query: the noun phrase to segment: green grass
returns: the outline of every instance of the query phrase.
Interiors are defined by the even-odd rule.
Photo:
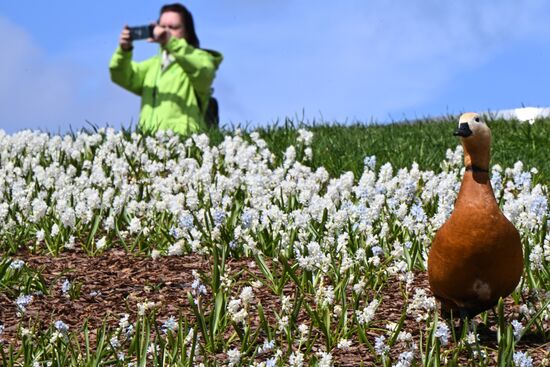
[[[461,143],[453,134],[457,124],[457,118],[450,117],[437,121],[429,119],[383,125],[369,125],[361,124],[345,125],[337,123],[331,124],[306,124],[287,119],[284,124],[256,129],[267,143],[271,151],[280,157],[288,145],[296,144],[297,128],[305,128],[314,132],[313,145],[313,167],[324,166],[332,176],[351,170],[357,178],[363,171],[363,160],[365,156],[375,155],[379,164],[389,162],[396,168],[410,167],[413,162],[417,162],[421,170],[439,170],[447,149],[453,149]],[[499,164],[503,167],[511,167],[520,159],[524,164],[525,170],[535,166],[540,171],[540,179],[546,182],[550,182],[550,165],[548,159],[550,148],[550,119],[539,119],[533,125],[516,121],[494,120],[489,118],[488,123],[493,133],[492,158],[491,164]],[[222,132],[210,132],[212,142],[216,144],[222,140]]]
[[[364,169],[364,157],[377,156],[377,169],[388,161],[395,168],[410,167],[415,161],[421,170],[440,171],[448,149],[454,150],[460,141],[454,135],[456,118],[441,120],[423,120],[385,125],[306,124],[289,120],[282,125],[243,131],[244,140],[260,136],[277,159],[268,162],[260,153],[262,144],[242,145],[256,153],[249,159],[261,161],[260,169],[249,174],[246,167],[232,173],[249,177],[233,189],[226,185],[227,203],[217,196],[217,178],[232,172],[238,156],[199,146],[198,140],[182,146],[178,138],[134,139],[127,130],[114,145],[103,131],[74,157],[45,144],[35,156],[42,167],[71,167],[75,175],[83,174],[82,185],[90,183],[88,163],[96,160],[109,181],[92,187],[102,195],[113,186],[117,196],[122,190],[117,180],[135,189],[131,202],[125,202],[112,218],[113,228],[104,225],[112,206],[90,210],[90,218],[81,214],[73,226],[62,226],[60,217],[51,210],[35,221],[17,186],[7,179],[0,194],[10,206],[6,213],[11,222],[0,233],[0,307],[10,308],[12,316],[0,330],[0,365],[115,366],[191,366],[201,361],[207,366],[217,366],[232,353],[243,354],[236,366],[267,365],[267,358],[277,359],[277,366],[286,365],[294,351],[305,354],[305,365],[320,365],[326,350],[337,358],[354,355],[357,366],[369,357],[372,366],[394,366],[401,351],[415,349],[414,366],[466,365],[470,366],[511,365],[515,353],[525,352],[541,360],[550,358],[548,321],[549,259],[535,252],[548,248],[548,214],[543,214],[537,223],[520,227],[524,246],[525,272],[519,288],[497,306],[497,313],[483,312],[469,337],[466,329],[441,332],[444,322],[422,291],[428,289],[424,259],[434,230],[421,221],[411,228],[402,217],[420,202],[427,216],[434,216],[438,199],[422,198],[424,180],[419,178],[412,197],[395,190],[378,204],[350,192],[357,218],[341,210],[345,204],[339,197],[317,217],[308,198],[300,195],[310,189],[323,196],[329,190],[330,182],[305,187],[275,194],[256,190],[255,173],[272,174],[271,168],[280,168],[288,146],[296,146],[297,164],[325,168],[333,178],[351,170],[357,182]],[[146,284],[126,284],[118,290],[121,301],[106,311],[97,307],[90,312],[105,317],[101,325],[91,323],[67,329],[52,321],[71,321],[66,307],[57,312],[53,306],[64,305],[78,311],[104,297],[88,292],[99,283],[106,293],[114,290],[112,271],[121,266],[120,258],[107,273],[66,272],[72,286],[66,291],[60,290],[62,272],[55,269],[53,257],[68,255],[68,265],[78,257],[81,265],[98,256],[142,255],[166,254],[178,242],[184,257],[180,257],[177,284],[155,280],[171,267],[149,271]],[[533,182],[550,183],[549,148],[550,118],[531,125],[515,121],[489,120],[493,135],[493,163],[508,168],[522,160],[525,169],[538,168]],[[43,198],[50,209],[60,200],[52,187],[31,170],[18,182],[31,188],[26,199]],[[175,217],[160,205],[157,210],[158,190],[171,186],[189,199],[183,206],[192,216]],[[152,178],[182,177],[170,162],[181,158],[205,167],[203,172],[193,171],[184,180],[152,185]],[[257,217],[268,222],[252,224],[244,219],[248,208],[259,208],[265,197],[273,217]],[[313,132],[312,161],[303,160],[304,148],[297,140],[301,127]],[[172,258],[138,259],[124,270],[141,274],[143,267]],[[15,152],[11,162],[20,174],[30,160],[29,151]],[[218,146],[231,131],[209,130],[210,147]],[[174,315],[178,329],[162,331],[161,322]],[[311,171],[293,172],[287,183],[308,179]],[[32,295],[37,299],[28,305],[18,305],[18,295]],[[344,340],[353,341],[354,351],[343,351],[337,345]],[[42,253],[52,257],[44,266],[32,265]],[[79,252],[72,253],[64,248],[72,235]],[[530,188],[509,188],[510,197],[530,192]],[[243,290],[254,286],[254,299],[245,301]],[[266,341],[275,342],[274,351],[259,352]],[[126,167],[124,176],[114,172],[112,160],[120,160],[117,168]],[[318,252],[322,254],[302,267],[300,260]],[[138,201],[151,204],[140,214],[135,210]],[[2,342],[2,332],[15,338],[16,343]],[[133,218],[146,228],[131,231]],[[411,339],[399,340],[400,331],[411,332]],[[388,350],[375,347],[384,335]],[[360,218],[369,206],[374,218]],[[14,257],[26,260],[25,266],[15,266]],[[524,330],[516,333],[513,322],[519,321]],[[165,295],[170,295],[174,308],[169,310]],[[503,188],[515,179],[504,175]],[[70,201],[83,200],[75,190]],[[200,262],[192,246],[200,246]],[[528,308],[524,315],[517,312],[520,305]],[[538,194],[548,199],[548,187]],[[408,182],[400,181],[398,189],[407,188]],[[162,293],[162,287],[173,287],[172,292]],[[158,305],[144,307],[154,298]],[[103,274],[110,279],[95,283]],[[538,255],[541,267],[532,265]],[[98,242],[109,242],[103,250]],[[196,208],[190,191],[196,194]]]

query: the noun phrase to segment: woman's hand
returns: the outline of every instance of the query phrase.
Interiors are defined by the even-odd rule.
[[[158,43],[162,46],[163,46],[169,41],[172,36],[170,31],[164,27],[160,26],[161,25],[156,24],[153,30],[153,37],[152,42],[154,42]]]
[[[128,51],[132,50],[133,46],[132,41],[130,34],[129,27],[125,25],[120,35],[119,40],[119,44],[122,50],[127,51]]]

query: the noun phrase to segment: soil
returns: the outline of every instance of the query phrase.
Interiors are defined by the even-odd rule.
[[[21,344],[17,334],[17,325],[32,326],[36,330],[46,329],[59,319],[69,326],[69,331],[80,330],[86,321],[90,330],[100,329],[104,322],[114,330],[123,314],[129,314],[131,322],[137,318],[137,304],[148,300],[157,303],[157,321],[161,323],[170,317],[182,315],[191,322],[195,321],[187,296],[194,279],[192,271],[196,271],[207,277],[210,273],[212,264],[207,258],[196,255],[153,258],[131,255],[119,250],[110,250],[94,257],[89,257],[80,251],[67,252],[55,257],[20,251],[14,258],[24,260],[26,265],[41,272],[50,291],[45,295],[36,295],[22,317],[18,316],[14,299],[0,293],[0,322],[6,327],[2,336],[4,346]],[[384,294],[372,325],[381,329],[389,322],[399,322],[403,308],[402,283],[396,279],[390,279],[384,289]],[[355,336],[352,341],[352,347],[345,351],[337,349],[332,350],[334,363],[338,366],[375,366],[375,359],[368,347]],[[235,279],[233,296],[237,296],[241,286],[250,284],[254,278],[264,278],[252,259],[228,260],[228,264]],[[534,366],[541,366],[543,359],[550,357],[550,343],[535,333],[529,333],[516,345],[516,350],[528,351],[534,360]],[[280,299],[267,287],[254,288],[255,301],[260,300],[270,324],[277,325],[275,310],[280,309]],[[496,338],[496,323],[494,316],[490,316],[486,326],[482,325],[478,328],[479,337],[482,344],[493,349],[498,349]],[[403,329],[412,334],[418,344],[424,325],[408,315]],[[61,285],[65,279],[80,286],[80,296],[72,300],[61,291]],[[424,288],[430,295],[426,273],[415,273],[413,288]],[[509,296],[505,306],[507,317],[511,320],[519,311]],[[310,323],[309,317],[303,310],[298,316],[298,322]],[[372,331],[366,336],[373,346],[375,336],[383,334]],[[459,365],[472,365],[466,354],[459,360]],[[394,360],[401,351],[399,347],[393,347],[391,353]],[[323,334],[317,330],[319,343],[318,350],[322,350]],[[294,286],[289,286],[284,289],[285,294],[293,296]],[[211,357],[222,364],[226,357],[220,354]],[[259,325],[257,320],[252,322],[252,327]],[[446,348],[453,348],[452,341]],[[229,329],[227,338],[233,333]],[[254,304],[250,313],[254,314]]]

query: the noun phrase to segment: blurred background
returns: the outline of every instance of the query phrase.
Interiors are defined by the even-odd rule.
[[[550,11],[550,2],[539,0],[501,0],[446,2],[438,0],[364,1],[261,0],[207,1],[192,0],[183,2],[193,14],[201,46],[222,52],[225,58],[214,81],[215,95],[219,100],[221,125],[251,127],[264,126],[283,121],[286,117],[305,122],[379,123],[460,113],[464,111],[501,111],[523,106],[544,107],[550,105],[550,30],[547,22]],[[156,20],[163,1],[130,0],[79,2],[65,0],[25,3],[13,0],[1,0],[0,5],[0,37],[2,48],[0,60],[0,128],[10,133],[28,128],[60,132],[87,126],[87,121],[99,126],[128,127],[138,121],[140,98],[114,85],[109,78],[108,65],[123,25],[142,25]],[[158,46],[142,41],[135,43],[134,58],[142,61],[158,52]]]

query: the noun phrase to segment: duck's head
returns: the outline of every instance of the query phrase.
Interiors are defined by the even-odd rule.
[[[491,131],[480,115],[476,113],[469,112],[461,115],[459,121],[457,130],[454,133],[455,136],[459,136],[464,149],[464,162],[466,167],[479,168],[477,169],[488,170],[490,158]]]

